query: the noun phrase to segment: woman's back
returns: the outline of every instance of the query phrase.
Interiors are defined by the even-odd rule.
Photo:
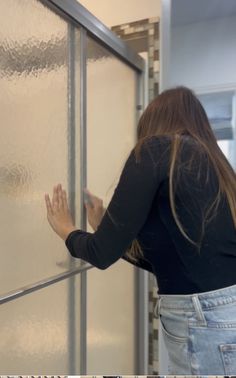
[[[158,175],[162,171],[166,171],[166,176],[159,185],[152,207],[146,222],[139,234],[138,238],[143,249],[145,258],[150,261],[156,274],[160,293],[171,294],[187,294],[211,290],[235,284],[236,280],[235,274],[236,268],[236,234],[231,214],[226,198],[222,196],[220,203],[215,211],[207,213],[218,192],[218,180],[213,167],[202,147],[193,138],[182,136],[180,144],[180,150],[175,169],[176,173],[173,179],[175,186],[174,190],[177,215],[186,233],[195,244],[186,239],[180,231],[174,219],[170,204],[169,189],[169,168],[172,137],[152,137],[144,148],[149,149]],[[228,274],[222,274],[223,270]]]

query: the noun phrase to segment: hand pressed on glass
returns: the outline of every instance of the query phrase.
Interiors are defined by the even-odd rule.
[[[89,224],[95,232],[100,223],[104,214],[106,209],[103,207],[103,203],[102,199],[99,198],[93,194],[87,189],[84,189],[86,199],[85,200],[85,204],[87,212],[88,220]]]
[[[52,201],[50,199],[49,195],[45,193],[45,199],[47,210],[47,218],[49,223],[54,231],[64,240],[66,240],[69,234],[76,229],[68,206],[67,195],[65,190],[63,190],[61,184],[59,184],[53,188],[53,192]]]

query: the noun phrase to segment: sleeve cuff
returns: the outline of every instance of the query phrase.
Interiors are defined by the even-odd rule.
[[[78,229],[79,230],[75,230],[70,233],[65,241],[65,244],[70,253],[73,257],[79,257],[76,255],[76,251],[74,251],[73,244],[74,237],[79,234],[83,233],[83,231]]]

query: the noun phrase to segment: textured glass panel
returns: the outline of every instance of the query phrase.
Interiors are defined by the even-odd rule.
[[[37,0],[9,0],[0,2],[0,103],[1,125],[0,174],[0,221],[1,265],[0,269],[1,281],[0,296],[10,291],[65,271],[74,266],[79,265],[79,261],[72,262],[63,243],[50,228],[47,222],[44,200],[44,192],[51,192],[54,184],[61,182],[75,196],[75,203],[79,201],[79,192],[75,192],[74,174],[75,157],[79,167],[79,132],[74,133],[79,121],[79,108],[74,108],[79,102],[80,85],[79,80],[80,61],[79,56],[79,30],[75,31],[69,24]],[[8,303],[1,305],[0,324],[1,339],[0,344],[0,374],[73,374],[80,370],[79,351],[80,330],[79,326],[80,302],[80,277],[77,276]],[[80,181],[80,174],[78,170],[76,179]],[[76,146],[72,146],[76,136]],[[79,216],[76,222],[79,226]]]
[[[8,0],[0,2],[0,103],[1,125],[0,174],[0,221],[1,265],[0,269],[1,281],[0,294],[4,293],[21,286],[26,285],[44,278],[67,270],[69,260],[68,253],[63,243],[49,227],[46,218],[44,199],[44,193],[52,191],[53,185],[60,182],[68,189],[68,171],[70,162],[70,151],[68,147],[68,77],[70,49],[68,34],[68,24],[37,0]]]
[[[73,353],[74,347],[71,342],[69,326],[72,327],[73,318],[73,314],[70,309],[69,292],[69,282],[66,280],[8,303],[1,306],[0,322],[1,326],[0,351],[0,369],[2,375],[11,374],[29,375],[38,374],[73,374],[71,367],[73,363]],[[75,280],[75,284],[79,291],[80,284],[79,276]]]
[[[100,46],[92,39],[88,39],[88,59],[87,66],[88,84],[88,96],[87,100],[88,108],[88,188],[98,196],[104,199],[106,205],[111,197],[121,172],[124,163],[135,142],[136,126],[135,122],[136,114],[135,108],[136,94],[136,75],[134,71],[115,57],[107,50]],[[135,356],[135,328],[134,271],[133,266],[120,260],[106,271],[92,270],[88,272],[88,353],[88,374],[134,374]]]

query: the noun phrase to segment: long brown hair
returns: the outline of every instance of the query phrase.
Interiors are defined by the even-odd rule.
[[[186,135],[192,137],[206,154],[215,171],[219,185],[219,189],[208,210],[208,216],[214,210],[215,215],[222,195],[226,196],[230,209],[235,228],[236,228],[236,175],[226,158],[219,147],[211,127],[205,111],[198,99],[190,89],[182,86],[166,90],[156,97],[148,106],[142,115],[139,121],[137,131],[138,141],[134,150],[137,161],[139,157],[141,149],[148,138],[154,136],[171,136],[171,147],[169,173],[169,194],[171,210],[176,223],[180,231],[189,242],[196,244],[185,231],[178,217],[175,204],[174,187],[174,174],[178,167],[177,161],[180,149],[181,136]],[[127,254],[131,258],[135,260],[143,253],[137,240],[134,240]]]

